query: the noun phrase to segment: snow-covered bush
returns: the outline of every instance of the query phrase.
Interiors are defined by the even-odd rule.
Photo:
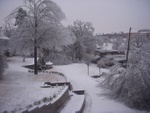
[[[31,104],[25,107],[28,109],[29,109],[33,107],[33,105]]]
[[[8,111],[4,111],[3,113],[10,113]]]
[[[41,102],[39,99],[39,101],[35,101],[34,104],[34,105],[38,105],[42,103]]]
[[[115,75],[116,74],[120,74],[126,71],[124,67],[122,67],[120,63],[115,63],[115,65],[113,65],[113,66],[109,68],[111,73],[111,74]]]
[[[56,98],[57,95],[55,94],[54,93],[53,98]]]
[[[149,66],[150,68],[150,54],[149,50],[145,49],[145,45],[147,44],[144,44],[144,48],[138,48],[134,49],[130,55],[129,60],[127,64],[126,72],[121,73],[117,78],[112,81],[112,79],[110,76],[109,78],[106,82],[107,82],[108,86],[104,88],[107,88],[109,92],[109,96],[119,101],[132,108],[134,108],[142,110],[150,110],[150,71]],[[105,85],[103,86],[106,86],[106,83],[104,83]]]
[[[49,100],[49,98],[47,97],[45,97],[41,100],[44,102],[50,101]]]
[[[116,64],[108,69],[110,69],[110,72],[106,74],[106,76],[103,82],[101,83],[100,84],[101,87],[108,89],[112,89],[114,81],[120,77],[121,75],[122,77],[122,75],[125,71],[126,70],[122,67],[121,66],[120,64]]]
[[[54,99],[50,96],[49,99],[51,101]]]
[[[66,55],[62,53],[52,53],[45,59],[48,61],[54,62],[52,63],[55,65],[65,65],[71,63],[70,59],[68,59]]]
[[[105,58],[101,58],[98,62],[98,64],[97,62],[98,67],[102,68],[106,68],[110,67],[114,65],[114,63],[112,59]]]

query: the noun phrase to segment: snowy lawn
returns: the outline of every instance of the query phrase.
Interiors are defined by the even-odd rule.
[[[94,75],[98,74],[98,67],[97,69],[96,65],[90,65],[90,72],[90,76],[87,75],[87,67],[86,65],[81,63],[82,64],[73,64],[62,66],[56,66],[55,69],[60,72],[64,73],[73,85],[73,87],[75,90],[80,89],[84,89],[86,92],[86,103],[84,113],[148,113],[144,111],[140,111],[132,109],[126,106],[121,103],[117,102],[113,100],[111,100],[103,96],[100,96],[100,94],[104,93],[104,90],[99,87],[97,87],[98,83],[102,81],[104,79],[103,77],[101,78],[95,79],[97,78],[92,78],[90,77],[91,76]],[[73,103],[70,104],[72,105],[65,106],[64,111],[65,109],[65,113],[72,113],[74,113],[69,111],[71,108],[73,112],[74,107],[77,103],[77,101]],[[105,69],[101,69],[102,72],[109,72],[109,70]],[[68,112],[67,111],[68,108]]]
[[[0,81],[0,113],[4,113],[1,111],[7,110],[7,111],[11,110],[15,108],[26,106],[33,103],[35,101],[43,98],[44,97],[48,96],[57,92],[57,89],[54,88],[49,90],[40,88],[44,83],[46,81],[62,81],[63,79],[58,76],[54,76],[44,73],[46,74],[33,75],[35,74],[28,73],[28,69],[26,69],[20,66],[25,65],[32,64],[33,59],[29,59],[24,63],[23,63],[21,58],[19,57],[8,58],[9,62],[9,68],[7,69],[3,78],[4,79]],[[80,89],[84,89],[86,94],[86,101],[84,113],[149,113],[147,112],[134,110],[118,102],[116,102],[107,98],[103,96],[99,96],[105,91],[99,87],[97,87],[98,83],[102,81],[105,78],[92,78],[91,76],[96,75],[98,75],[98,68],[94,65],[90,65],[90,76],[88,76],[87,75],[87,67],[84,63],[77,64],[64,65],[58,66],[54,66],[52,70],[52,71],[56,71],[64,73],[72,84],[74,89],[76,90]],[[80,99],[78,97],[74,96],[75,97],[70,104],[68,102],[67,104],[62,111],[65,111],[65,113],[75,113],[68,110],[75,111],[76,111],[75,105],[79,103],[80,103]],[[102,72],[109,72],[109,70],[105,69],[101,69]],[[78,101],[75,100],[77,99]]]
[[[22,62],[22,61],[21,57],[11,57],[13,58],[8,58],[8,68],[5,72],[2,80],[0,80],[0,113],[3,113],[3,111],[11,111],[15,109],[20,109],[20,110],[25,108],[29,105],[34,103],[36,101],[43,99],[43,97],[49,97],[54,95],[57,94],[60,89],[60,87],[48,88],[42,88],[40,87],[44,85],[44,82],[48,82],[46,81],[52,82],[65,81],[65,79],[61,76],[54,74],[44,73],[40,73],[37,75],[32,74],[34,73],[29,73],[27,68],[21,67],[25,65],[33,64],[33,59],[31,58],[26,59],[26,62]],[[55,70],[54,68],[53,70]]]

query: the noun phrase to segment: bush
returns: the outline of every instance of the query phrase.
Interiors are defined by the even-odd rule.
[[[25,108],[29,109],[34,106],[31,104],[29,105]]]
[[[116,68],[116,73],[114,72],[109,78],[105,80],[104,84],[102,86],[109,90],[108,91],[110,92],[108,93],[109,97],[114,98],[114,99],[124,103],[126,105],[132,108],[149,111],[150,109],[150,76],[149,78],[150,71],[149,66],[150,68],[150,61],[148,55],[149,57],[150,53],[149,54],[147,53],[148,56],[146,58],[146,53],[143,52],[145,51],[139,51],[137,52],[133,52],[130,57],[128,63],[128,65],[125,71],[122,69],[121,71],[117,69]],[[114,77],[116,74],[117,73],[121,73],[119,76],[114,79]]]
[[[51,101],[54,99],[50,96],[49,99]]]
[[[52,53],[45,59],[48,61],[52,61],[54,65],[64,65],[72,63],[71,62],[71,60],[67,58],[67,56],[61,53]]]
[[[16,111],[14,110],[12,111],[10,112],[12,113],[16,113]]]
[[[100,59],[97,63],[97,66],[100,68],[106,68],[110,67],[114,65],[114,63],[112,59],[104,58]]]
[[[53,98],[56,98],[57,95],[55,94],[54,93]]]
[[[41,102],[39,99],[39,101],[35,101],[34,104],[34,105],[38,105],[42,103]]]
[[[45,97],[41,100],[44,102],[46,102],[50,99],[46,97]]]
[[[4,111],[3,113],[10,113],[8,111]]]

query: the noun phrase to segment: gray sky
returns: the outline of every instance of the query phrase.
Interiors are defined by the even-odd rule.
[[[66,26],[68,25],[72,25],[74,21],[78,19],[79,20],[92,22],[93,25],[95,29],[95,33],[108,33],[124,31],[122,32],[128,32],[129,28],[130,27],[135,28],[139,28],[133,30],[137,30],[145,28],[146,28],[150,29],[150,0],[52,0],[59,5],[66,16],[66,20],[62,23]],[[22,0],[0,0],[0,25],[1,27],[3,23],[3,19],[14,9],[18,6],[22,4]]]

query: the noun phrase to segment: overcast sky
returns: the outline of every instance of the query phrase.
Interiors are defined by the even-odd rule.
[[[52,0],[59,5],[66,16],[66,20],[62,23],[66,26],[71,24],[71,26],[76,19],[84,21],[92,22],[93,25],[95,29],[95,33],[108,33],[124,31],[122,32],[128,32],[129,28],[129,27],[136,28],[135,30],[147,28],[150,29],[150,0]],[[12,10],[23,3],[22,0],[0,0],[0,27],[4,23],[3,20]]]

